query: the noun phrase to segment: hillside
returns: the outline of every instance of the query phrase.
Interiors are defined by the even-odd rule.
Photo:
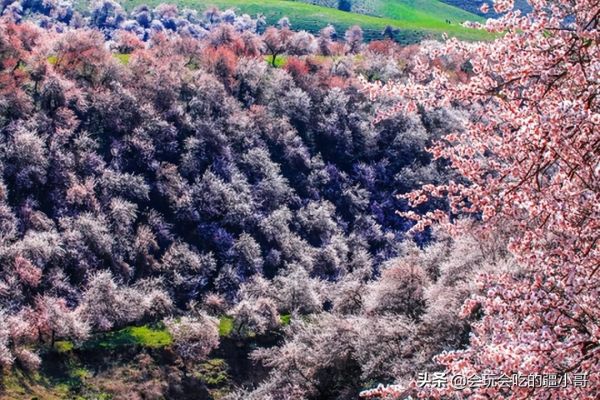
[[[491,0],[486,1],[482,0],[442,0],[443,2],[456,7],[470,12],[476,14],[480,15],[486,18],[495,18],[499,15],[495,13],[493,9]],[[531,12],[531,7],[527,1],[528,0],[515,0],[514,4],[514,9],[520,10],[525,13]],[[485,14],[480,11],[480,9],[483,3],[488,3],[490,6],[490,11]]]
[[[221,10],[196,2],[123,7],[114,0],[79,0],[79,8],[69,0],[16,0],[0,9],[0,400],[334,400],[485,399],[600,399],[600,277],[599,268],[600,138],[600,14],[597,0],[540,2],[525,16],[509,12],[513,1],[499,0],[495,9],[508,13],[496,25],[494,40],[427,40],[408,46],[388,40],[365,41],[360,25],[375,37],[377,26],[392,21],[383,32],[414,40],[459,27],[438,3],[425,1],[343,0],[346,12],[328,1],[314,5],[297,1],[219,2]],[[308,32],[333,21],[316,36]],[[458,35],[484,33],[457,29]]]
[[[415,66],[409,49],[394,45],[352,46],[337,56],[328,56],[339,44],[320,41],[319,53],[297,57],[304,50],[288,39],[282,52],[287,58],[280,69],[267,64],[258,45],[282,34],[304,39],[309,35],[272,29],[265,35],[231,29],[229,22],[207,24],[207,34],[198,39],[166,29],[148,45],[118,28],[132,17],[95,10],[82,28],[50,34],[29,22],[43,17],[30,14],[24,24],[0,21],[2,98],[9,107],[0,107],[0,312],[0,400],[96,400],[153,399],[178,400],[351,399],[374,382],[394,380],[394,369],[377,364],[380,351],[369,343],[376,329],[394,330],[407,313],[424,332],[436,329],[419,322],[451,318],[457,309],[434,302],[390,308],[389,288],[411,286],[419,294],[431,278],[403,270],[405,249],[431,242],[430,232],[404,235],[413,223],[395,212],[405,206],[398,195],[430,182],[444,182],[451,173],[427,154],[426,146],[455,125],[456,112],[425,111],[417,116],[399,115],[373,125],[374,113],[390,104],[386,99],[371,101],[360,88],[359,74],[384,81],[399,79]],[[432,355],[444,350],[437,343],[460,343],[463,327],[443,331],[426,349],[390,354],[389,366],[407,362],[426,371]],[[290,377],[279,366],[296,368],[286,354],[287,341],[300,343],[308,333],[306,355],[316,365]],[[181,23],[182,17],[163,8],[147,18],[156,24]],[[462,62],[452,59],[439,64],[459,79],[467,79]],[[348,288],[369,299],[369,308],[347,300]],[[254,357],[268,352],[281,361],[278,365]],[[399,272],[381,281],[379,271],[393,267]],[[334,347],[338,342],[351,349],[348,358]],[[235,394],[242,387],[250,388],[255,394]],[[288,384],[296,386],[294,396],[287,395]],[[453,314],[439,316],[441,308]]]
[[[251,15],[263,14],[269,24],[275,24],[281,17],[288,16],[295,30],[305,30],[315,33],[328,24],[333,24],[338,32],[342,32],[354,25],[360,25],[365,32],[366,40],[380,39],[383,30],[389,25],[397,29],[396,39],[403,43],[415,42],[423,39],[440,37],[442,33],[468,40],[480,40],[489,37],[487,33],[462,27],[457,21],[478,20],[477,16],[434,0],[420,0],[395,2],[380,0],[368,2],[378,16],[341,11],[333,8],[293,1],[281,0],[180,0],[172,2],[180,6],[202,11],[212,6],[216,6],[222,9],[232,8]],[[121,3],[128,11],[141,4],[155,6],[165,1],[163,0],[120,0]],[[453,23],[447,23],[447,18]]]
[[[443,2],[436,0],[353,0],[347,2],[350,8],[353,13],[403,20],[418,22],[422,22],[430,20],[440,21],[447,25],[446,20],[456,23],[462,22],[466,20],[481,20],[479,17],[468,11],[463,7],[446,4],[453,0]],[[300,0],[306,3],[329,7],[338,8],[340,3],[335,0]]]

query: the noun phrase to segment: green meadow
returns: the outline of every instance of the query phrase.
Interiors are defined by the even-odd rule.
[[[365,33],[365,40],[382,39],[382,32],[388,25],[398,30],[396,37],[399,42],[410,43],[429,38],[439,38],[443,33],[466,40],[482,40],[492,37],[486,32],[462,27],[461,22],[468,20],[481,20],[480,17],[436,0],[372,0],[369,8],[375,15],[369,15],[352,12],[346,12],[335,9],[297,1],[281,0],[176,0],[168,2],[176,3],[180,8],[189,8],[203,11],[213,6],[223,9],[233,8],[240,13],[246,13],[252,16],[263,14],[269,24],[275,24],[281,17],[288,16],[294,30],[305,30],[315,33],[328,24],[332,24],[340,34],[353,25],[360,25]],[[162,0],[119,0],[128,11],[141,4],[155,6],[166,1]],[[446,20],[451,21],[450,25]]]

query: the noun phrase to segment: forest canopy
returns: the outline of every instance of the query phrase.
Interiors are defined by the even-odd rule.
[[[359,25],[340,33],[329,25],[317,35],[293,29],[293,21],[283,17],[276,26],[266,26],[264,19],[211,8],[202,14],[170,4],[124,10],[117,2],[103,0],[82,14],[67,2],[21,0],[1,5],[0,31],[0,397],[20,377],[68,398],[226,399],[231,400],[349,399],[379,384],[395,384],[391,390],[374,391],[376,396],[462,398],[453,389],[417,391],[414,380],[419,372],[590,373],[589,387],[564,389],[559,395],[593,399],[597,393],[598,326],[595,303],[597,259],[598,5],[563,4],[551,9],[536,3],[528,16],[510,12],[512,1],[496,1],[495,13],[507,15],[486,25],[498,38],[493,42],[428,41],[404,47],[388,39],[367,42]],[[517,398],[527,391],[480,390],[473,398]],[[534,398],[552,398],[545,389],[531,392]]]

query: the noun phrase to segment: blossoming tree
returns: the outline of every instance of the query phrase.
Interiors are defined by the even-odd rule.
[[[509,249],[527,272],[518,275],[508,274],[492,279],[482,275],[483,294],[468,301],[463,309],[465,317],[477,309],[484,316],[475,322],[468,349],[440,354],[437,359],[451,373],[466,375],[487,373],[556,374],[588,373],[588,385],[565,385],[560,389],[539,387],[480,388],[458,391],[451,385],[444,390],[420,392],[424,397],[448,395],[469,398],[595,399],[600,395],[600,253],[598,246],[600,219],[599,179],[600,175],[600,3],[595,0],[530,1],[533,11],[526,16],[512,10],[513,0],[497,0],[494,9],[505,14],[497,20],[488,20],[484,27],[498,36],[494,41],[467,44],[451,38],[438,48],[423,48],[413,74],[406,81],[386,85],[366,83],[372,96],[391,95],[403,99],[384,115],[414,111],[417,105],[428,107],[460,107],[471,111],[462,131],[450,133],[430,150],[435,157],[447,159],[465,179],[438,186],[428,185],[405,196],[414,207],[432,198],[446,198],[449,211],[437,210],[422,217],[410,212],[405,214],[417,220],[416,229],[437,221],[452,230],[464,229],[456,222],[456,215],[472,214],[479,222],[480,234],[500,229],[510,231]],[[466,82],[457,82],[441,69],[429,68],[429,61],[441,57],[469,60],[473,76]]]

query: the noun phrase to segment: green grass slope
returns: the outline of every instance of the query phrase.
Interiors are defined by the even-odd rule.
[[[482,21],[480,17],[458,8],[449,5],[436,0],[373,0],[375,4],[376,15],[396,19],[404,19],[420,23],[434,24],[439,23],[445,24],[446,18],[454,25],[458,25],[466,20],[475,21]]]
[[[428,22],[432,24],[439,23],[446,24],[446,19],[456,24],[466,20],[477,21],[484,21],[481,17],[458,7],[450,5],[438,0],[352,0],[352,12],[357,13],[394,19],[412,21],[420,23]],[[300,0],[300,1],[311,4],[337,8],[337,1],[331,0]]]
[[[269,24],[275,24],[281,17],[288,16],[295,30],[307,30],[314,33],[328,24],[333,24],[341,34],[352,25],[360,25],[363,29],[367,40],[379,39],[385,26],[391,26],[400,30],[396,38],[401,42],[409,43],[428,38],[439,38],[445,31],[448,35],[467,40],[482,40],[491,37],[486,32],[465,28],[460,25],[460,21],[479,19],[476,16],[435,0],[373,0],[376,12],[386,17],[348,12],[298,1],[282,0],[120,0],[121,4],[129,10],[140,4],[155,6],[163,2],[175,3],[182,8],[190,8],[202,11],[212,6],[216,6],[222,9],[232,8],[251,15],[263,14]],[[446,18],[452,20],[452,24],[445,23]]]

